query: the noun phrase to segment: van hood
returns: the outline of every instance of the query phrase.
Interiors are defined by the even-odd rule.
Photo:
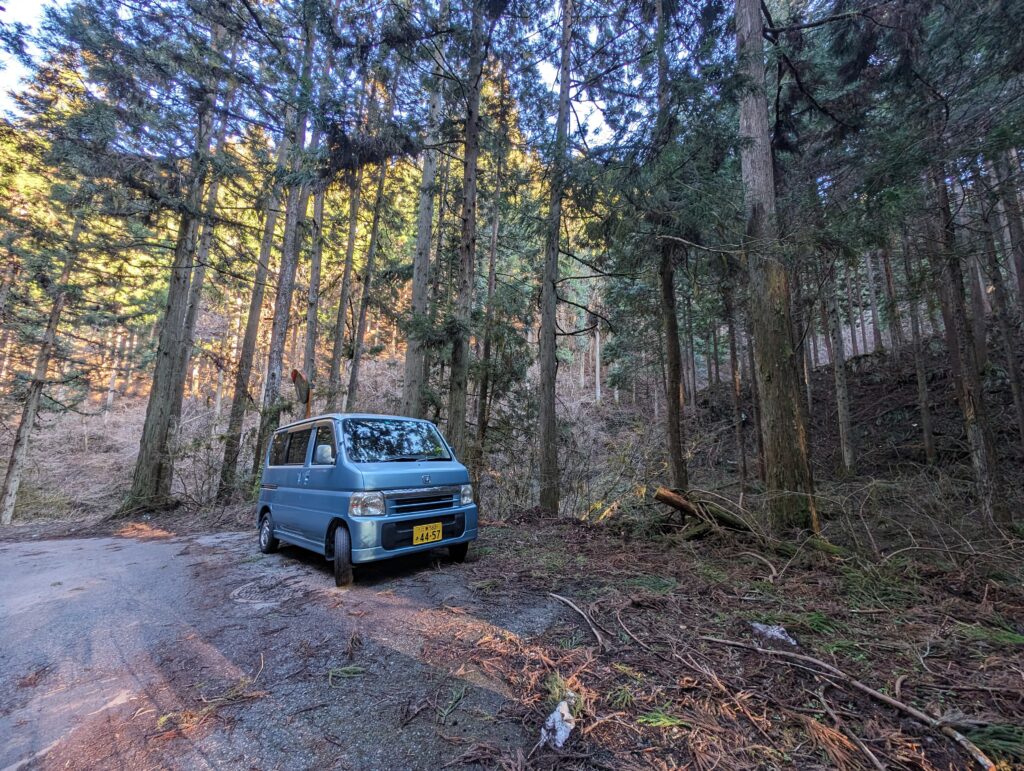
[[[355,464],[362,476],[364,490],[384,490],[408,488],[417,488],[466,484],[470,482],[467,468],[457,461],[413,461],[409,462],[396,462]]]

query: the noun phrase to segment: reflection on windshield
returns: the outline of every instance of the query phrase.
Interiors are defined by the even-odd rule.
[[[350,460],[357,463],[390,462],[428,460],[449,460],[449,454],[437,431],[431,424],[422,422],[390,419],[346,419],[343,424],[343,432],[346,451]]]

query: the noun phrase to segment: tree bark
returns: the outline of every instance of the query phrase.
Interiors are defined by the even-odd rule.
[[[477,463],[478,467],[484,456],[486,434],[489,420],[492,341],[492,329],[494,321],[494,297],[496,289],[496,266],[500,220],[500,207],[502,195],[502,171],[504,156],[504,144],[497,152],[495,189],[491,217],[491,229],[488,256],[487,291],[481,360],[481,369],[477,410]],[[427,248],[429,252],[429,242]]]
[[[659,272],[662,325],[664,334],[666,371],[665,382],[666,404],[666,431],[672,486],[678,490],[686,490],[688,486],[688,474],[683,448],[685,429],[682,421],[684,401],[678,319],[676,307],[674,248],[666,243],[661,249]]]
[[[18,426],[16,430],[2,490],[0,490],[0,524],[9,525],[12,520],[26,460],[31,432],[34,425],[52,354],[55,347],[57,330],[68,296],[68,284],[78,251],[78,242],[82,228],[80,219],[76,217],[59,278],[54,288],[53,301],[45,330],[36,356],[32,379],[29,385]]]
[[[957,253],[954,225],[944,173],[940,166],[933,166],[929,173],[935,205],[936,248],[932,255],[940,264],[936,266],[942,277],[946,303],[953,328],[954,347],[950,352],[951,358],[959,361],[958,392],[967,435],[981,513],[984,520],[989,523],[1009,521],[1009,512],[998,496],[998,483],[995,457],[975,355],[967,324],[962,273]]]
[[[735,303],[733,286],[734,278],[731,272],[723,283],[723,303],[727,323],[730,367],[731,390],[733,409],[734,432],[738,459],[741,491],[745,492],[748,473],[745,440],[745,419],[742,408],[742,386],[738,351],[736,314],[738,310]]]
[[[267,443],[280,422],[280,414],[289,403],[281,398],[281,389],[284,351],[288,336],[301,239],[300,226],[305,219],[308,206],[309,182],[303,179],[293,183],[289,189],[286,203],[283,239],[267,360],[259,427],[253,462],[253,479],[258,478],[261,472]],[[295,175],[301,174],[306,144],[308,101],[304,97],[311,93],[311,76],[314,41],[314,27],[310,9],[304,4],[305,26],[302,65],[298,86],[299,106],[295,111],[292,170]]]
[[[344,405],[344,393],[341,386],[343,375],[343,361],[345,330],[351,291],[351,284],[354,265],[355,244],[358,230],[358,215],[360,204],[362,181],[362,166],[351,176],[349,188],[349,205],[348,228],[345,257],[338,309],[335,324],[328,389],[335,408],[340,412]]]
[[[850,332],[852,352],[854,358],[860,355],[859,349],[857,324],[856,321],[857,316],[855,309],[852,286],[851,275],[851,269],[848,262],[845,264],[844,279],[848,313],[848,321]]]
[[[443,49],[437,47],[433,48],[434,66],[431,78],[425,149],[419,195],[417,219],[417,234],[413,266],[410,327],[407,340],[402,401],[402,414],[418,418],[424,417],[426,405],[423,397],[426,375],[426,355],[421,343],[422,327],[428,324],[430,263],[435,191],[439,152],[441,103],[441,79],[443,75]],[[440,10],[440,26],[446,26],[448,14],[448,0],[442,0]]]
[[[921,336],[919,308],[919,282],[913,274],[910,251],[910,239],[905,231],[903,237],[903,261],[909,299],[909,310],[913,353],[917,386],[917,394],[923,441],[925,450],[926,462],[933,466],[937,461],[937,453],[931,421],[927,377]]]
[[[477,177],[480,137],[480,99],[482,88],[485,49],[483,9],[478,1],[472,3],[472,23],[470,43],[470,56],[467,72],[467,104],[465,128],[462,219],[459,247],[459,265],[457,297],[455,305],[456,324],[452,345],[448,408],[448,437],[457,455],[466,458],[469,450],[466,426],[469,360],[470,356],[469,345],[476,260],[476,219]]]
[[[810,525],[816,533],[819,529],[813,498],[813,485],[808,458],[808,436],[802,413],[793,342],[788,279],[778,242],[773,169],[764,74],[763,25],[759,0],[736,0],[737,52],[747,87],[740,100],[741,165],[746,223],[745,246],[749,277],[752,324],[756,334],[755,371],[760,399],[769,505],[775,530]]]
[[[380,222],[383,205],[385,183],[387,172],[387,161],[380,164],[373,209],[370,237],[362,283],[362,293],[357,324],[353,344],[353,354],[347,391],[345,401],[345,412],[352,412],[358,397],[359,375],[367,326],[368,312],[371,299],[372,282],[374,275],[376,254],[378,249]]]
[[[850,403],[846,369],[845,346],[843,336],[843,329],[839,316],[835,282],[832,277],[830,268],[830,273],[823,290],[827,307],[828,332],[831,339],[832,363],[837,409],[837,416],[839,432],[843,474],[848,475],[855,473],[856,465],[856,452],[852,434],[852,425],[850,417]]]
[[[559,514],[559,492],[558,441],[556,407],[557,347],[556,316],[560,245],[561,211],[567,165],[570,76],[570,58],[574,7],[573,0],[561,0],[562,24],[560,47],[559,88],[559,103],[545,247],[545,255],[541,289],[541,323],[539,347],[540,370],[539,427],[540,457],[540,507],[551,514]]]
[[[306,322],[306,334],[303,361],[303,371],[311,389],[315,388],[316,380],[316,348],[318,337],[318,323],[320,280],[324,236],[323,230],[325,187],[320,183],[314,193],[311,245],[309,285],[307,297]]]
[[[235,373],[231,408],[224,436],[224,452],[217,495],[218,500],[225,501],[233,495],[237,487],[236,475],[241,444],[241,436],[247,405],[254,403],[249,388],[253,363],[259,336],[260,323],[275,235],[282,185],[275,173],[275,179],[263,210],[263,230],[253,283],[253,287]],[[288,153],[288,141],[283,138],[278,149],[275,171],[282,169]]]
[[[885,306],[887,321],[889,325],[891,344],[894,354],[905,348],[903,324],[893,273],[889,248],[880,250],[881,265],[883,275],[886,301]]]
[[[873,337],[876,352],[884,351],[884,346],[881,328],[881,315],[879,310],[880,306],[878,299],[878,295],[873,253],[870,250],[865,253],[865,260],[867,267],[867,279],[869,287],[869,297],[871,306]]]
[[[1010,258],[1016,271],[1017,281],[1017,297],[1020,315],[1024,319],[1024,217],[1017,188],[1014,179],[1013,168],[1009,161],[1008,155],[1000,155],[993,164],[997,183],[997,193],[1001,201],[1007,222],[1011,252]]]

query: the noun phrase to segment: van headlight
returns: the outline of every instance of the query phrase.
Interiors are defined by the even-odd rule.
[[[473,490],[471,484],[465,484],[461,486],[461,493],[460,497],[461,501],[461,505],[468,505],[473,503]]]
[[[384,499],[382,493],[378,492],[357,492],[352,495],[349,508],[349,512],[350,516],[363,517],[380,516],[384,516],[385,510]]]

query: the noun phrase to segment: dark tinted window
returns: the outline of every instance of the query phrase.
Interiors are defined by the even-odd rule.
[[[288,447],[286,464],[291,465],[304,465],[306,456],[306,452],[309,444],[311,432],[308,428],[288,434],[290,438]]]
[[[332,465],[337,455],[337,450],[332,427],[328,425],[321,425],[316,428],[316,438],[311,462],[316,465]],[[331,461],[324,460],[318,464],[318,456],[324,454],[320,447],[325,447],[329,448]]]
[[[288,437],[288,433],[279,433],[274,435],[270,453],[269,464],[273,466],[286,464],[286,453]]]
[[[369,418],[365,419],[346,419],[343,424],[343,434],[346,452],[350,460],[357,463],[364,463],[428,459],[449,460],[449,454],[436,428],[429,423],[407,420]]]

